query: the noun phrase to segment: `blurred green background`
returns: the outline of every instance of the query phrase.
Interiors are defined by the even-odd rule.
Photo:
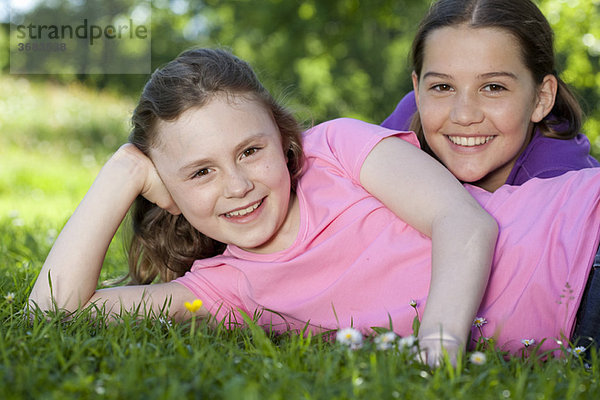
[[[317,122],[343,116],[379,123],[393,110],[398,100],[411,88],[409,58],[410,45],[418,23],[430,3],[422,0],[321,0],[249,0],[223,1],[153,0],[152,5],[152,70],[163,64],[185,49],[194,46],[224,46],[253,65],[266,87],[295,110],[301,119]],[[42,220],[56,224],[63,223],[83,195],[106,158],[126,139],[129,128],[128,120],[147,75],[86,75],[66,74],[44,75],[9,75],[8,0],[0,0],[0,168],[0,218],[8,218],[16,225]],[[600,0],[539,0],[538,4],[551,23],[556,33],[556,48],[561,76],[574,87],[581,99],[587,118],[584,128],[593,145],[592,153],[598,158],[600,153]],[[134,0],[110,0],[114,3],[135,4]],[[67,4],[66,0],[53,3]]]

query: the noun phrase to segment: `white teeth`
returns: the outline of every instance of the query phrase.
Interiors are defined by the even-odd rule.
[[[243,216],[248,214],[255,210],[260,206],[261,202],[258,202],[253,205],[248,207],[245,209],[229,212],[231,213],[227,213],[224,215],[228,218],[239,216]]]
[[[488,142],[494,138],[494,136],[489,136],[485,137],[481,136],[475,137],[453,136],[447,136],[454,144],[466,147],[471,147],[480,145],[484,144]]]

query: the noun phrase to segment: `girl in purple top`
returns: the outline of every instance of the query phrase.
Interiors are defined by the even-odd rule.
[[[553,33],[549,23],[534,3],[528,0],[440,0],[433,5],[421,23],[412,46],[413,71],[412,76],[414,91],[405,96],[382,125],[394,129],[409,129],[416,132],[423,149],[439,160],[459,179],[493,192],[504,184],[521,185],[532,178],[551,178],[575,170],[600,166],[589,154],[590,144],[586,137],[580,133],[582,114],[580,106],[569,88],[556,73],[553,46]],[[600,306],[600,273],[594,272],[600,263],[600,250],[580,310],[575,336],[600,338]]]
[[[589,154],[589,141],[581,132],[581,110],[569,87],[556,75],[553,48],[553,31],[538,8],[529,0],[441,0],[433,5],[421,24],[413,43],[413,85],[415,90],[401,100],[395,110],[381,125],[393,129],[410,129],[416,132],[424,149],[437,158],[459,179],[492,191],[504,184],[519,185],[534,177],[547,178],[560,175],[567,171],[600,166]]]

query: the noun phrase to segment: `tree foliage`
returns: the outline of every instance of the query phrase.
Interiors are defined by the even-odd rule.
[[[153,0],[152,5],[152,69],[162,65],[185,49],[194,46],[218,46],[228,48],[253,65],[268,88],[316,122],[341,116],[350,116],[380,123],[394,108],[397,101],[411,89],[409,52],[413,36],[429,4],[421,0],[373,0],[368,2],[356,0],[202,0]],[[551,23],[556,33],[556,48],[560,74],[579,94],[588,118],[585,129],[593,144],[595,154],[600,154],[600,69],[600,0],[538,0],[538,4]],[[148,75],[58,75],[51,78],[66,81],[76,79],[98,88],[111,87],[136,97]],[[0,68],[8,69],[7,51],[0,54]],[[6,23],[0,41],[7,43]]]

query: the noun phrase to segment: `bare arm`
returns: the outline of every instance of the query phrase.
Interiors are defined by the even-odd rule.
[[[497,237],[497,225],[493,218],[485,212],[449,171],[440,164],[415,147],[395,136],[381,141],[368,155],[361,169],[360,178],[362,185],[402,219],[424,234],[432,238],[432,273],[428,298],[419,333],[422,348],[427,350],[430,363],[435,363],[441,354],[440,342],[453,358],[460,347],[464,348],[473,319],[482,299],[489,275],[493,253]]]
[[[173,213],[179,212],[155,171],[153,164],[134,146],[129,144],[121,147],[104,166],[89,190],[59,235],[48,256],[35,283],[29,298],[30,304],[35,304],[45,311],[56,307],[70,311],[75,311],[92,303],[102,306],[108,311],[131,310],[140,305],[159,311],[167,301],[171,300],[170,314],[183,318],[186,314],[183,302],[193,300],[193,296],[189,290],[174,282],[162,284],[124,287],[96,290],[100,273],[107,249],[116,231],[136,197],[141,194],[157,204]]]

